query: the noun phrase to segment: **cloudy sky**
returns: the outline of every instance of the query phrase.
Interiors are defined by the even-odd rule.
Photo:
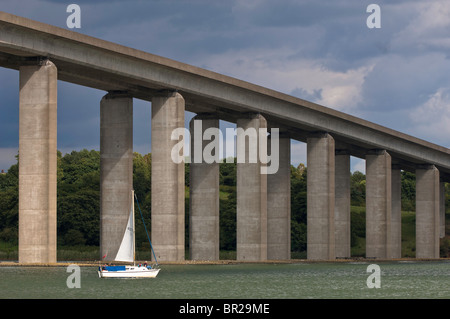
[[[318,103],[423,139],[450,148],[450,4],[449,0],[259,0],[165,0],[99,1],[77,0],[68,1],[46,0],[0,0],[0,10],[64,28],[69,15],[66,11],[68,4],[75,3],[81,7],[81,28],[76,31],[228,75]],[[61,82],[58,88],[58,149],[64,152],[82,149],[99,149],[99,102],[105,92]],[[7,169],[14,163],[18,148],[18,72],[0,68],[0,169]],[[151,152],[150,137],[150,103],[134,99],[134,149],[143,154]],[[377,3],[381,10],[381,28],[368,28],[366,22],[371,13],[366,12],[368,4]],[[292,141],[292,165],[306,161],[305,144]],[[353,170],[364,170],[364,161],[353,159]],[[187,113],[185,118],[190,119],[194,114]]]

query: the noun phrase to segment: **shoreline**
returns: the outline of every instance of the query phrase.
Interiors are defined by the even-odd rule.
[[[219,260],[215,261],[205,260],[188,260],[182,261],[162,262],[158,264],[159,266],[172,265],[222,265],[245,264],[314,264],[327,263],[331,264],[360,263],[379,263],[412,262],[435,262],[450,261],[450,258],[429,259],[423,258],[420,259],[416,258],[382,259],[366,258],[341,258],[343,259],[327,260],[313,260],[301,259],[279,260],[252,261],[236,260]],[[17,261],[0,261],[0,267],[66,267],[70,265],[77,265],[81,267],[96,267],[103,263],[99,261],[59,261],[55,263],[20,263]],[[136,261],[137,264],[146,262],[143,260],[141,261]],[[114,264],[123,264],[117,262]],[[152,264],[152,261],[147,263]]]

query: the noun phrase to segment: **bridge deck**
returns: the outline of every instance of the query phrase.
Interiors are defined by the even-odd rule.
[[[332,109],[250,83],[193,66],[75,32],[9,14],[0,11],[0,66],[15,69],[25,63],[36,63],[37,57],[47,57],[55,63],[58,69],[58,79],[64,81],[107,91],[127,91],[137,98],[149,101],[162,90],[168,89],[180,91],[186,101],[186,109],[193,112],[207,112],[216,113],[222,119],[234,122],[246,112],[259,112],[268,120],[269,126],[287,130],[293,139],[304,141],[311,132],[324,131],[329,133],[336,139],[336,148],[348,150],[351,155],[363,158],[368,151],[375,149],[386,149],[392,156],[393,162],[401,165],[405,169],[414,169],[418,165],[433,164],[442,172],[445,180],[450,182],[450,150],[446,148],[376,124]]]

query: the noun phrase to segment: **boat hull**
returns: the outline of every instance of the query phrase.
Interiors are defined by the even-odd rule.
[[[133,267],[127,267],[122,270],[111,270],[99,268],[98,273],[100,278],[154,278],[159,274],[160,269],[156,269],[143,267],[131,266]]]

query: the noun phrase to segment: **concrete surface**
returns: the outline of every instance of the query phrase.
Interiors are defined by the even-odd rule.
[[[202,155],[202,161],[195,164],[193,158],[190,165],[189,177],[190,179],[189,226],[189,251],[191,260],[219,260],[219,254],[220,237],[219,226],[219,162],[207,163]],[[191,150],[190,154],[193,156],[195,147],[199,145],[201,154],[207,145],[214,144],[218,156],[219,148],[219,140],[203,140],[204,131],[210,128],[214,128],[219,129],[219,119],[206,115],[197,115],[190,121]],[[201,129],[196,136],[194,132],[194,121],[201,121]]]
[[[19,152],[20,156],[19,167],[19,246],[18,250],[20,263],[49,263],[56,262],[56,244],[57,237],[56,233],[57,219],[56,213],[57,203],[57,69],[51,61],[45,59],[38,65],[21,66],[19,85],[20,89],[19,116]]]
[[[6,13],[0,11],[0,66],[20,70],[20,104],[19,249],[21,262],[52,262],[56,257],[56,200],[56,79],[111,92],[127,91],[130,96],[152,102],[152,241],[160,261],[184,261],[184,164],[172,162],[171,151],[177,142],[169,138],[174,128],[184,127],[184,109],[198,113],[214,113],[218,118],[237,123],[241,127],[282,127],[292,139],[308,142],[308,259],[332,260],[336,257],[335,244],[335,208],[341,221],[340,204],[335,205],[335,180],[344,180],[344,176],[335,175],[335,149],[345,149],[349,155],[367,159],[367,258],[394,258],[397,254],[398,235],[396,223],[398,211],[398,176],[392,177],[391,165],[410,171],[417,171],[418,180],[417,205],[418,254],[436,258],[436,238],[443,235],[442,213],[444,201],[439,199],[442,185],[436,187],[435,182],[450,182],[450,150],[448,149],[332,109],[220,74],[88,36]],[[267,256],[267,175],[256,173],[262,163],[238,163],[238,258],[244,260],[265,260]],[[106,137],[113,129],[105,129],[103,144],[113,140]],[[105,173],[113,169],[105,162],[102,169]],[[105,174],[104,189],[111,186]],[[110,144],[109,154],[118,154]],[[336,201],[346,198],[341,194],[337,194]],[[37,66],[45,61],[47,56],[53,61]],[[126,171],[123,167],[118,169],[119,175]],[[372,150],[384,150],[380,154]]]
[[[249,153],[255,150],[260,142],[260,137],[258,133],[256,143],[251,143],[248,138],[241,138],[243,133],[249,128],[258,130],[267,127],[267,123],[264,117],[258,114],[249,114],[237,121],[237,127],[244,130],[238,130],[237,137],[237,153],[241,147],[245,152],[245,162],[237,164],[237,208],[236,225],[237,229],[236,242],[236,248],[237,260],[267,260],[267,174],[261,174],[262,164],[258,156],[257,163],[250,163]],[[238,158],[243,154],[237,154]],[[241,143],[245,143],[243,147]]]
[[[158,261],[179,261],[185,259],[185,180],[184,162],[178,163],[173,162],[171,155],[172,150],[179,141],[171,139],[172,131],[178,128],[184,128],[184,120],[185,102],[182,96],[175,92],[167,91],[153,98],[152,105],[151,132],[152,170],[151,187],[152,192],[151,211],[151,241]]]
[[[104,96],[100,103],[100,257],[102,261],[114,261],[122,241],[126,228],[132,203],[132,197],[131,192],[133,187],[133,98],[125,94],[117,93],[109,93]]]
[[[351,200],[350,193],[350,156],[345,152],[336,152],[335,159],[335,245],[336,249],[335,253],[337,258],[351,258],[351,225],[350,210]]]
[[[391,189],[392,193],[391,198],[392,207],[391,214],[391,246],[390,255],[386,258],[401,258],[401,247],[402,243],[401,238],[401,229],[402,225],[401,220],[401,169],[397,166],[393,166],[391,173]]]
[[[391,178],[392,166],[391,157],[389,153],[383,150],[378,150],[371,153],[366,156],[366,257],[371,258],[386,258],[390,256],[391,234],[392,202],[392,182]]]
[[[311,260],[326,260],[335,259],[335,217],[334,213],[335,209],[335,145],[333,137],[326,133],[320,133],[308,138],[307,143],[307,165],[308,169],[307,174],[307,258]]]
[[[291,188],[290,178],[291,168],[290,170],[291,149],[290,138],[284,134],[280,134],[279,139],[279,166],[278,171],[274,174],[267,174],[267,258],[274,260],[283,260],[290,259],[291,255]],[[270,137],[269,135],[268,149],[270,154],[275,155],[271,153],[270,142]]]
[[[416,170],[416,258],[439,258],[439,236],[440,232],[439,227],[440,215],[439,217],[440,203],[440,198],[439,171],[433,166],[427,166]]]

